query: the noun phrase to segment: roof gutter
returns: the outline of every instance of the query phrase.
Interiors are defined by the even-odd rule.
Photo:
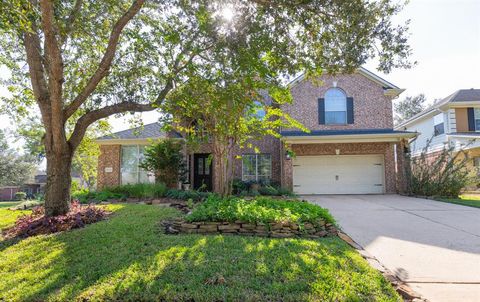
[[[406,138],[408,139],[415,137],[419,134],[414,132],[410,133],[367,134],[338,135],[320,135],[306,136],[302,135],[298,136],[286,136],[282,137],[282,140],[287,143],[300,144],[327,143],[344,143],[367,142],[396,142]]]

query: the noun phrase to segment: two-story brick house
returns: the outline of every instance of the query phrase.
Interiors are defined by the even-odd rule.
[[[454,151],[465,150],[470,158],[468,165],[472,170],[480,168],[480,89],[462,89],[437,102],[418,114],[396,126],[395,129],[402,131],[411,131],[418,132],[418,136],[411,144],[411,148],[412,156],[417,156],[422,152],[433,155],[448,146],[452,146]]]
[[[294,80],[290,85],[294,103],[282,105],[282,109],[310,129],[309,133],[300,132],[293,129],[282,129],[282,140],[267,136],[263,140],[252,143],[261,151],[257,155],[252,148],[237,149],[236,153],[242,157],[235,162],[235,178],[245,180],[270,181],[292,189],[299,194],[371,194],[394,193],[402,189],[404,165],[403,156],[405,142],[417,134],[406,131],[397,131],[393,129],[392,102],[403,90],[361,67],[355,73],[347,75],[323,75],[320,80],[322,84],[315,83],[301,76]],[[166,134],[161,132],[159,123],[147,125],[142,129],[131,129],[98,139],[101,149],[99,164],[98,186],[102,187],[134,182],[151,181],[145,172],[138,168],[138,163],[141,158],[143,146],[149,144],[149,138],[182,137],[175,133]],[[204,183],[210,188],[215,176],[207,159],[210,151],[208,146],[202,146],[200,151],[191,152],[187,155],[190,181],[195,189]]]

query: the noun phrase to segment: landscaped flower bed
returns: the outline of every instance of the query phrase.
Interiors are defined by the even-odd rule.
[[[102,208],[93,205],[83,206],[77,202],[73,202],[70,207],[70,210],[67,214],[53,217],[46,217],[44,214],[44,207],[40,206],[33,209],[31,214],[22,216],[20,216],[12,227],[3,231],[3,237],[7,239],[14,238],[21,238],[44,234],[49,234],[83,227],[88,224],[94,223],[104,219],[108,213]]]
[[[219,198],[211,195],[206,201],[199,205],[184,219],[180,219],[163,223],[167,233],[214,233],[249,235],[273,237],[291,237],[298,236],[321,237],[336,234],[335,221],[327,210],[312,204],[295,200],[280,200],[267,197],[258,197],[252,200],[248,200],[234,197],[230,198]]]

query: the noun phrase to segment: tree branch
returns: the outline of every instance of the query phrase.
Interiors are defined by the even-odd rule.
[[[30,77],[35,98],[39,104],[40,108],[45,104],[48,99],[48,89],[43,66],[42,62],[43,60],[41,50],[41,46],[40,39],[38,35],[34,26],[33,27],[32,31],[26,32],[24,34],[24,45],[26,52],[27,58],[27,62],[29,69]]]
[[[74,149],[79,145],[83,138],[89,126],[95,122],[101,119],[115,114],[127,112],[131,111],[136,112],[140,112],[151,111],[157,108],[150,104],[142,104],[127,102],[120,103],[104,107],[103,108],[91,111],[80,117],[75,126],[72,134],[69,140],[70,146]]]
[[[84,88],[77,96],[64,110],[64,122],[80,107],[96,88],[100,82],[108,73],[115,55],[120,35],[126,25],[139,11],[143,5],[145,0],[135,0],[128,10],[117,22],[114,26],[110,36],[106,50],[100,63],[98,68],[89,80]]]
[[[143,104],[128,102],[122,102],[117,104],[106,106],[102,108],[88,112],[78,119],[73,132],[68,142],[73,150],[75,150],[82,140],[89,126],[99,120],[115,114],[133,111],[134,112],[142,112],[155,110],[160,106],[168,93],[173,87],[173,78],[167,81],[165,86],[159,94],[154,102],[149,104]]]
[[[63,33],[61,41],[62,45],[66,40],[69,34],[72,30],[73,29],[73,25],[75,22],[78,16],[83,4],[83,0],[76,0],[73,8],[65,22],[66,22],[65,32]]]
[[[53,148],[60,150],[65,143],[65,132],[63,120],[63,92],[62,94],[64,77],[63,72],[63,60],[59,44],[57,39],[59,31],[55,22],[53,2],[52,0],[43,0],[39,1],[41,13],[41,23],[44,36],[44,48],[47,73],[48,73],[48,84],[50,107],[51,111],[50,128],[52,132]]]

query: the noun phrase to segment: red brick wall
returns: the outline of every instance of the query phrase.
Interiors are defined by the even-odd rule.
[[[271,155],[272,163],[272,181],[277,183],[281,183],[281,175],[280,171],[281,167],[280,154],[281,150],[280,149],[281,144],[280,140],[274,137],[270,136],[266,136],[263,140],[259,140],[251,141],[252,148],[242,148],[236,147],[234,151],[235,155],[250,154],[255,153],[255,146],[260,153],[267,153]],[[234,164],[234,179],[242,179],[242,158],[236,158]],[[210,144],[202,144],[200,148],[190,153],[210,153],[212,152]],[[193,181],[193,165],[190,170],[190,176]],[[193,157],[190,157],[191,165],[193,162]],[[213,182],[215,177],[215,172],[213,175]]]
[[[4,188],[0,188],[0,200],[14,200],[15,198],[15,193],[20,191],[20,188],[18,187],[6,187]]]
[[[325,75],[320,78],[321,82],[319,86],[306,79],[296,84],[291,90],[294,101],[292,104],[287,104],[280,106],[283,110],[297,120],[301,122],[308,128],[312,130],[331,130],[354,129],[393,128],[392,107],[392,102],[390,97],[384,95],[384,91],[382,86],[360,74],[353,74],[349,75],[339,75],[335,76]],[[337,82],[337,87],[343,89],[348,97],[353,97],[354,109],[354,124],[340,125],[319,125],[318,120],[318,98],[324,98],[325,92],[330,88],[334,87],[334,82]]]
[[[101,153],[98,159],[98,163],[97,188],[100,189],[106,187],[114,186],[119,185],[121,180],[120,175],[121,145],[101,145],[100,148]],[[112,172],[106,172],[104,168],[112,168]]]

